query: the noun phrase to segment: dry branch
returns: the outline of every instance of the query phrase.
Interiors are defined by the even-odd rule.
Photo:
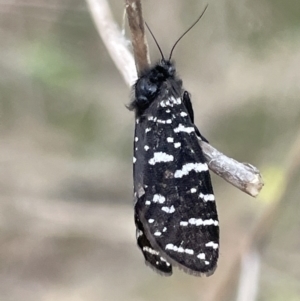
[[[146,69],[150,65],[150,61],[147,42],[145,34],[145,30],[144,21],[142,15],[142,9],[140,1],[132,0],[125,0],[126,6],[126,11],[128,18],[129,27],[131,32],[133,51],[137,69],[138,73],[142,70]]]

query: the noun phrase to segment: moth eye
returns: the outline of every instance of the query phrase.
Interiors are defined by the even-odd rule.
[[[175,74],[175,70],[176,71],[174,66],[172,65],[170,65],[168,69],[168,73],[172,76]]]
[[[150,102],[148,98],[142,95],[140,95],[137,99],[137,103],[140,108],[145,108],[149,106]]]
[[[142,107],[149,105],[149,104],[155,97],[158,90],[158,88],[157,84],[151,82],[147,79],[145,78],[140,78],[136,84],[135,91],[135,93],[138,107],[139,106],[144,106]]]

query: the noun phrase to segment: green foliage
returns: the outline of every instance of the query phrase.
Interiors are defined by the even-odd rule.
[[[46,40],[42,41],[37,41],[34,43],[30,44],[27,50],[25,50],[24,57],[25,64],[27,69],[30,73],[33,78],[50,87],[56,88],[69,89],[74,85],[74,81],[79,79],[80,75],[80,67],[77,61],[69,55],[58,45],[56,41],[50,40]]]

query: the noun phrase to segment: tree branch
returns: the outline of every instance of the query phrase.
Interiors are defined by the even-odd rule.
[[[139,71],[149,66],[149,62],[148,47],[144,31],[144,23],[142,15],[141,0],[125,0],[126,11],[128,17],[128,21],[132,37],[132,43],[136,66],[135,70],[134,65],[134,61],[132,56],[129,51],[124,38],[118,29],[112,17],[106,0],[87,0],[99,33],[103,40],[113,60],[125,79],[126,83],[132,86],[136,79],[136,68]],[[236,187],[248,194],[254,197],[258,195],[264,184],[261,176],[259,170],[250,164],[237,162],[237,161],[224,155],[210,145],[203,141],[199,141],[202,148],[210,169],[215,173]]]
[[[209,144],[203,141],[199,142],[208,163],[209,168],[215,173],[234,186],[248,194],[254,197],[258,195],[264,184],[259,170],[255,167],[248,163],[241,163],[233,159],[228,157],[219,151]]]

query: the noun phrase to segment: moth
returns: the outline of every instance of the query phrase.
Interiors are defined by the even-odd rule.
[[[165,59],[161,50],[150,29],[148,28],[160,51],[162,58],[160,62],[148,69],[142,71],[133,89],[134,98],[129,107],[135,114],[135,127],[133,168],[134,190],[134,214],[137,243],[144,256],[146,264],[161,274],[168,276],[172,274],[172,266],[178,267],[187,273],[198,276],[205,275],[210,276],[216,269],[219,252],[219,225],[214,194],[207,164],[201,148],[199,144],[199,140],[207,141],[200,133],[194,122],[194,115],[190,95],[183,87],[182,81],[176,74],[175,66],[171,59],[174,48],[178,42],[200,19],[205,12],[206,8],[201,15],[193,25],[177,40],[170,53],[169,59]]]

